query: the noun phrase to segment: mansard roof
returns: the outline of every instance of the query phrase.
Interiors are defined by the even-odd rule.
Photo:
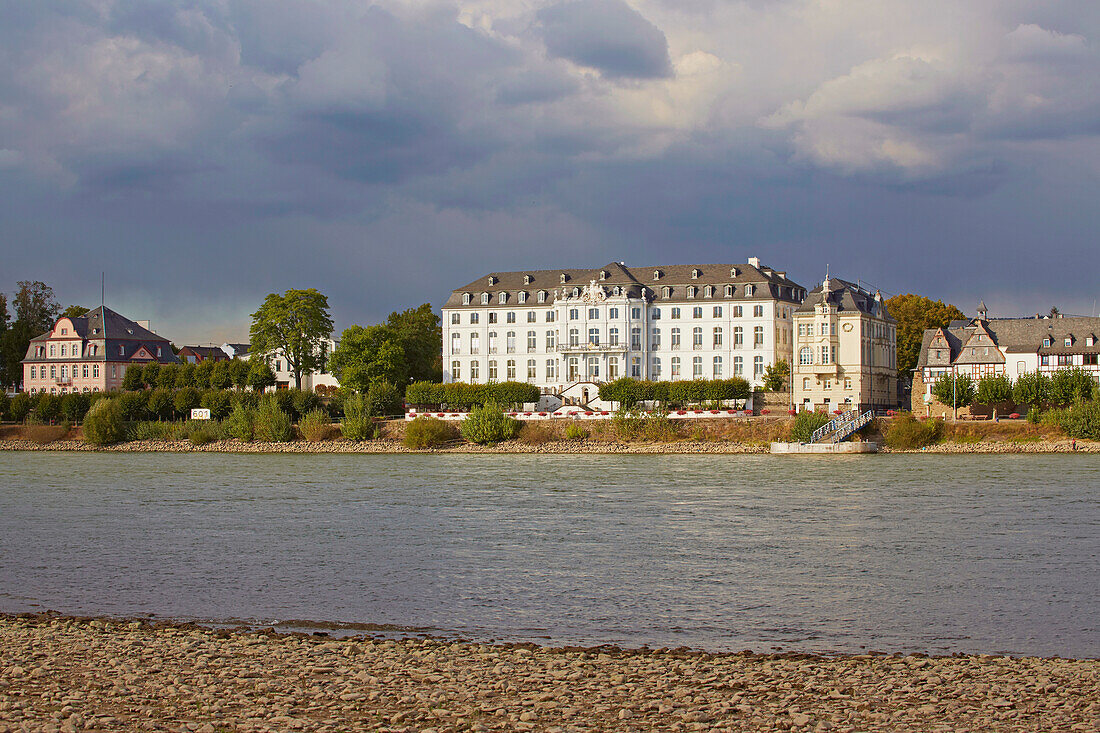
[[[104,345],[95,355],[75,357],[66,360],[52,359],[50,361],[129,361],[142,345],[160,363],[180,363],[178,357],[173,353],[168,340],[103,305],[80,316],[59,318],[52,329],[32,339],[24,361],[34,361],[34,347],[49,341],[58,323],[65,319],[73,324],[75,334],[84,340]],[[155,357],[158,346],[162,350],[159,358]],[[119,356],[119,345],[123,346],[123,355]]]
[[[762,265],[758,267],[750,264],[698,264],[628,267],[616,261],[599,268],[591,269],[569,269],[492,272],[452,292],[444,308],[463,306],[463,294],[471,295],[471,306],[481,306],[480,296],[487,292],[493,305],[497,304],[500,291],[511,296],[523,292],[533,295],[540,291],[546,291],[550,302],[556,297],[556,289],[588,286],[592,281],[604,287],[620,286],[627,297],[661,301],[690,301],[702,297],[703,290],[708,284],[716,288],[715,297],[723,297],[725,285],[735,285],[734,297],[753,299],[778,298],[795,302],[804,288],[786,277],[784,273]],[[699,288],[698,297],[693,299],[687,295],[690,285]],[[747,294],[744,285],[755,285],[753,294]],[[670,289],[669,296],[664,295],[666,287]]]
[[[823,302],[837,309],[839,313],[856,312],[883,318],[890,322],[895,322],[889,313],[885,302],[878,293],[872,293],[858,285],[839,278],[830,278],[810,292],[795,313],[813,313],[817,305]],[[876,304],[880,311],[875,313]]]

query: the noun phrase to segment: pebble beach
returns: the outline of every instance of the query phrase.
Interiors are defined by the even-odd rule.
[[[0,617],[0,731],[176,731],[195,733],[230,731],[344,731],[367,730],[436,733],[467,731],[747,731],[1094,731],[1100,729],[1100,661],[1054,658],[894,655],[709,654],[680,649],[543,648],[532,645],[495,645],[427,639],[390,639],[362,636],[339,639],[266,630],[230,630],[136,620],[78,619],[47,614]]]

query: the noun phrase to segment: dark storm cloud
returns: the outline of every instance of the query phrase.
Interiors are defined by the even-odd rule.
[[[545,8],[538,13],[541,35],[550,53],[598,70],[605,76],[611,78],[644,79],[668,77],[672,72],[667,41],[663,32],[622,0],[573,0]]]
[[[45,279],[65,302],[92,303],[98,296],[98,271],[107,270],[109,299],[180,341],[243,338],[250,313],[268,291],[315,286],[329,294],[339,325],[368,321],[428,299],[438,304],[452,287],[491,269],[728,260],[758,255],[806,284],[831,269],[896,292],[914,290],[972,307],[975,293],[1020,311],[1088,309],[1100,255],[1091,245],[1100,217],[1094,202],[1100,155],[1100,15],[1093,1],[1030,9],[1024,3],[882,0],[883,27],[861,7],[790,2],[624,2],[613,0],[529,4],[494,0],[448,3],[264,0],[216,0],[175,3],[102,0],[84,3],[6,3],[0,38],[0,231],[9,291],[17,279]],[[1074,262],[1055,274],[1046,262]]]

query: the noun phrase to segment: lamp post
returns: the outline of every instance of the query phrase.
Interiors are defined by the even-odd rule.
[[[955,364],[952,364],[953,408],[953,422],[957,422],[957,368]]]

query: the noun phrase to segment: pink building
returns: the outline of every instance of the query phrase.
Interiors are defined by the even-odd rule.
[[[30,393],[64,394],[74,392],[96,392],[120,389],[126,370],[132,367],[141,368],[152,360],[164,364],[178,364],[181,360],[173,353],[168,340],[150,331],[147,327],[102,306],[77,317],[61,317],[50,331],[31,340],[23,365],[25,390]]]

